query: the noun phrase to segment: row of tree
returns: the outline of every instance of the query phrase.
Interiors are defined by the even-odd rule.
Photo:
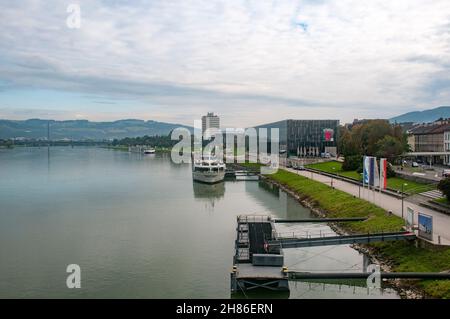
[[[14,144],[12,140],[6,139],[6,140],[4,139],[0,139],[0,147],[11,148],[15,145]]]
[[[338,149],[345,159],[343,165],[343,170],[361,170],[363,155],[374,156],[382,158],[387,158],[390,164],[400,160],[399,155],[410,150],[407,141],[407,136],[402,127],[397,124],[392,124],[385,120],[368,120],[360,124],[356,124],[351,127],[341,127],[339,132]]]
[[[162,147],[167,148],[171,147],[179,141],[171,139],[170,135],[164,136],[154,135],[156,136],[148,136],[146,135],[141,137],[129,137],[121,139],[114,139],[111,143],[111,145],[115,146],[126,145],[124,146],[145,145],[149,145],[153,147]]]

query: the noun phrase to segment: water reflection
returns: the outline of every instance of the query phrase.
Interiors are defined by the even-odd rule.
[[[276,215],[277,218],[289,219],[302,218],[312,218],[314,217],[309,209],[300,205],[297,200],[285,192],[281,191],[279,187],[263,180],[261,180],[257,183],[253,182],[245,182],[245,188],[246,192],[265,207],[265,211],[251,212],[252,213],[256,213]]]
[[[280,196],[280,188],[275,185],[271,183],[269,183],[263,180],[261,180],[258,182],[258,186],[262,189],[275,196],[278,197]]]
[[[314,299],[327,298],[324,296],[333,296],[333,298],[342,299],[366,299],[377,298],[398,299],[399,297],[392,288],[368,289],[364,280],[348,280],[340,282],[336,280],[333,282],[330,280],[324,280],[322,281],[296,281],[290,282],[290,287],[291,291],[290,298],[301,299]]]
[[[225,184],[224,182],[213,184],[209,184],[201,183],[194,181],[193,182],[193,186],[194,196],[195,198],[204,199],[218,199],[224,197],[225,193]]]

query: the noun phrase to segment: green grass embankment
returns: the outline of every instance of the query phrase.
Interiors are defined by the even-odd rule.
[[[260,171],[261,167],[265,165],[258,163],[244,162],[246,163],[238,163],[238,165],[248,169],[251,170]]]
[[[318,207],[325,211],[328,217],[359,217],[368,216],[367,220],[359,222],[342,223],[341,227],[351,233],[400,231],[404,223],[401,218],[394,215],[390,215],[383,209],[371,203],[353,196],[342,191],[334,189],[327,185],[284,170],[279,170],[276,174],[266,175],[267,178],[283,185],[295,192],[302,198],[311,200]],[[450,248],[432,246],[424,248],[416,248],[414,244],[410,242],[399,241],[373,244],[370,245],[392,265],[393,271],[400,271],[437,272],[450,270]],[[415,281],[416,285],[420,287],[429,295],[435,298],[450,298],[450,280],[429,280],[425,281]]]
[[[363,217],[368,216],[367,220],[360,222],[345,223],[346,230],[360,233],[388,231],[400,231],[404,223],[401,218],[394,215],[388,215],[385,210],[367,201],[355,197],[349,194],[339,190],[331,188],[330,186],[284,170],[279,169],[277,173],[265,176],[286,186],[300,195],[315,202],[315,204],[326,211],[328,216],[336,218],[341,217]]]

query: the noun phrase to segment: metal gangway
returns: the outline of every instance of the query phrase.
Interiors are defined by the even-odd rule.
[[[337,236],[333,234],[322,233],[316,236],[309,234],[298,235],[293,232],[292,236],[288,236],[281,234],[276,234],[276,239],[268,242],[269,251],[277,251],[281,249],[292,248],[296,248],[333,245],[360,244],[368,244],[376,242],[404,240],[411,240],[416,239],[416,235],[412,232],[405,231],[401,232],[389,232],[373,233]]]

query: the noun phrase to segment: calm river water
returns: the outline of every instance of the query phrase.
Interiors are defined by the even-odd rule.
[[[51,148],[18,148],[0,151],[0,297],[55,298],[230,298],[230,275],[235,237],[236,216],[240,214],[271,214],[280,218],[311,218],[309,211],[285,193],[262,182],[243,182],[229,181],[211,186],[193,183],[190,165],[173,165],[168,154],[146,155],[96,148],[55,147]],[[291,269],[309,271],[362,270],[363,256],[348,246],[329,246],[312,248],[285,250],[285,264]],[[292,282],[290,298],[398,298],[396,293],[388,289],[381,291],[346,285]],[[277,224],[277,231],[282,232],[331,232],[326,224]],[[81,289],[67,289],[66,284],[66,266],[77,263],[81,268]]]

